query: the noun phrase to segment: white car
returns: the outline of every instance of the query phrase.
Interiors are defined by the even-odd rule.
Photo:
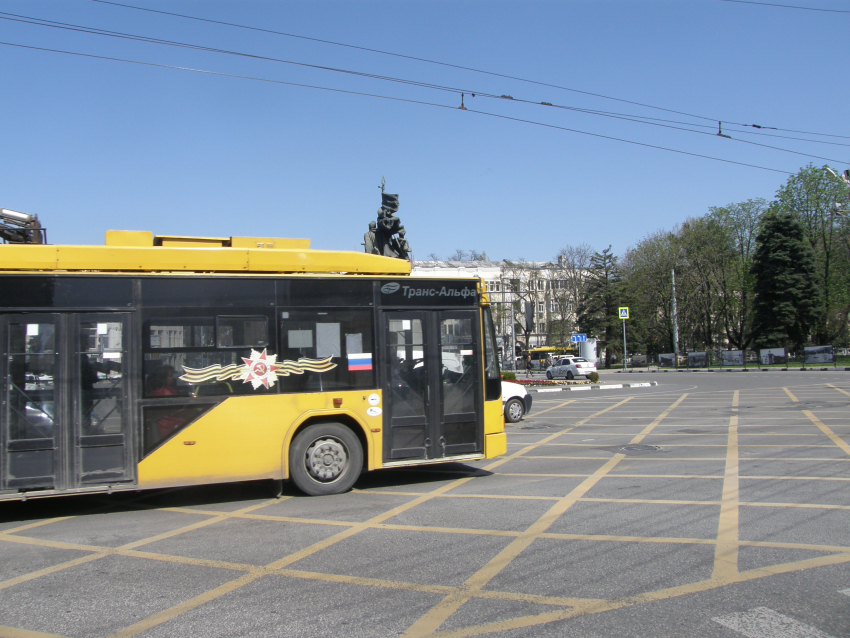
[[[503,408],[506,422],[513,423],[519,422],[524,416],[530,412],[532,403],[532,397],[527,391],[525,387],[520,384],[505,381],[501,381]]]
[[[596,365],[592,362],[580,357],[566,357],[556,360],[554,364],[547,369],[546,373],[547,379],[552,379],[556,377],[563,377],[567,379],[573,379],[577,376],[586,376],[597,371]]]

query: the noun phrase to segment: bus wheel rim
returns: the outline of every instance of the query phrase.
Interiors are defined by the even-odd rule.
[[[308,447],[305,457],[305,462],[308,472],[313,479],[322,482],[331,482],[337,479],[345,472],[349,459],[346,447],[340,440],[332,437],[327,437],[316,440]]]

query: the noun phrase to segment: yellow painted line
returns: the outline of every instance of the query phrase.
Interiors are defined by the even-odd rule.
[[[464,582],[460,592],[446,597],[418,620],[402,635],[408,638],[417,638],[434,632],[469,599],[469,592],[480,590],[529,546],[562,515],[625,457],[623,454],[616,454],[562,499],[557,502],[545,513],[509,544],[484,566]],[[632,444],[637,443],[686,398],[688,394],[684,394],[657,417],[632,440]],[[622,405],[625,401],[615,405]]]
[[[307,524],[348,527],[358,524],[358,522],[352,521],[345,521],[321,519],[316,519],[270,515],[256,514],[244,514],[235,516],[234,518],[280,522],[287,522]],[[421,492],[416,495],[421,497]]]
[[[703,581],[611,601],[591,602],[572,608],[478,625],[451,631],[435,632],[433,636],[441,638],[462,638],[519,629],[524,629],[574,617],[599,613],[706,591],[718,588],[730,583],[711,579]],[[743,582],[783,573],[788,573],[818,567],[850,562],[850,554],[838,554],[818,558],[738,573],[731,582]]]
[[[503,457],[483,468],[485,471],[491,471],[509,461],[519,457],[532,450],[544,445],[550,444],[551,441],[571,431],[570,429],[554,433],[535,443],[530,444],[526,447],[511,454]],[[582,425],[596,417],[606,413],[630,401],[634,397],[628,397],[615,404],[607,407],[584,418],[577,422],[575,427]],[[566,402],[565,405],[571,402]]]
[[[739,541],[739,546],[752,547],[764,547],[788,549],[796,549],[816,551],[821,551],[850,553],[850,546],[811,545],[802,543],[788,543],[778,542],[756,541]]]
[[[4,626],[0,626],[0,638],[64,638],[64,637],[52,634],[27,630]]]
[[[734,415],[730,417],[727,445],[727,454],[721,500],[721,508],[718,526],[717,544],[715,550],[714,565],[712,579],[727,579],[736,575],[738,571],[738,542],[739,516],[738,509],[739,487],[738,464],[738,416]]]
[[[457,588],[450,586],[421,584],[401,581],[391,581],[380,579],[302,571],[300,570],[281,569],[270,572],[276,574],[299,579],[341,583],[389,589],[441,594],[445,595],[453,592]]]
[[[22,575],[15,578],[0,582],[0,590],[83,564],[130,549],[164,538],[170,537],[184,532],[193,530],[223,519],[238,513],[254,510],[278,500],[274,499],[268,502],[248,507],[230,514],[220,516],[174,530],[164,534],[126,544],[117,548],[100,548],[95,553]],[[46,546],[51,546],[53,542],[36,539],[28,539],[24,537],[13,537],[10,533],[1,540]],[[94,548],[83,546],[73,546],[73,544],[64,544],[66,549],[87,549],[91,552]]]
[[[798,403],[799,401],[796,397],[787,387],[782,387],[783,390],[794,403]]]
[[[132,542],[121,546],[120,549],[131,549],[176,536],[217,523],[240,514],[248,513],[262,508],[274,503],[278,502],[278,499],[273,499],[235,511],[232,513],[224,513],[215,517],[204,520],[147,538]]]
[[[767,476],[757,475],[751,476],[743,475],[739,478],[750,480],[794,480],[817,481],[850,481],[850,477],[809,477],[787,476]]]
[[[723,476],[709,475],[683,475],[661,474],[656,475],[646,474],[610,474],[607,478],[676,478],[699,479],[714,479],[718,480],[723,478]],[[520,477],[520,476],[548,478],[583,478],[593,475],[588,473],[582,474],[552,473],[520,473],[499,472],[495,473],[500,476],[509,476]]]
[[[605,498],[585,497],[579,500],[583,502],[618,503],[627,504],[649,504],[672,505],[697,505],[702,506],[706,505],[715,506],[720,505],[722,501],[714,500],[699,501],[693,500],[657,499],[633,499],[611,498]]]
[[[114,553],[120,555],[130,557],[170,563],[190,565],[245,572],[266,572],[263,568],[248,564],[233,563],[224,561],[194,558],[182,556],[135,550],[119,550]]]
[[[803,414],[805,414],[813,424],[817,426],[831,441],[849,455],[850,455],[850,445],[838,436],[829,428],[825,425],[809,410],[803,410]]]
[[[457,591],[458,587],[439,585],[431,585],[399,581],[390,581],[386,580],[335,574],[329,574],[296,570],[282,569],[270,573],[301,579],[350,584],[380,588],[442,594],[448,595]],[[476,598],[500,600],[507,600],[557,606],[572,606],[587,601],[598,602],[598,599],[583,599],[546,596],[506,592],[481,590],[473,594]]]
[[[477,528],[456,528],[440,527],[388,524],[375,524],[370,527],[377,529],[387,529],[405,531],[432,532],[450,534],[492,536],[511,537],[518,537],[522,532],[505,530],[496,530]]]
[[[65,517],[59,517],[51,519],[28,524],[18,527],[0,531],[0,538],[4,535],[11,534],[59,522],[76,518],[73,516],[69,516]]]
[[[827,386],[849,397],[850,397],[850,392],[848,392],[831,384],[827,384]]]
[[[665,544],[686,544],[709,545],[715,545],[719,542],[714,539],[705,539],[678,537],[631,536],[576,534],[554,533],[547,532],[539,534],[539,538],[543,538],[563,540],[572,540],[598,542],[634,543]]]
[[[7,542],[35,546],[54,548],[59,549],[95,552],[111,551],[111,548],[100,546],[95,546],[47,540],[7,534],[9,535],[0,536],[0,542]]]
[[[533,420],[541,415],[566,406],[572,403],[574,403],[577,401],[575,399],[562,402],[555,406],[545,409],[541,411],[535,411],[535,414],[524,418],[527,420]]]
[[[252,582],[263,576],[264,572],[249,573],[181,603],[127,627],[113,634],[107,638],[129,638],[189,611]]]
[[[113,553],[112,551],[104,551],[77,558],[32,572],[1,582],[0,583],[0,590],[15,586],[34,579],[93,561]]]
[[[431,634],[465,603],[470,597],[467,592],[480,590],[548,528],[560,516],[626,455],[617,454],[598,470],[593,476],[586,479],[565,498],[560,500],[524,532],[501,551],[483,567],[466,580],[459,593],[446,597],[407,629],[403,636],[410,638]]]
[[[749,507],[762,507],[785,508],[796,508],[819,509],[827,509],[850,510],[850,505],[815,504],[786,503],[772,502],[740,502],[739,505]]]
[[[283,569],[289,565],[329,547],[358,533],[412,508],[471,480],[473,477],[465,477],[454,481],[389,510],[364,522],[354,524],[346,530],[291,554],[265,566],[260,570],[246,574],[236,579],[172,607],[121,630],[107,638],[129,638],[168,621],[250,583],[266,574]],[[257,509],[270,503],[264,503],[247,509]]]

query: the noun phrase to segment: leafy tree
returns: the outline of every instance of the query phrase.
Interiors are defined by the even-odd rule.
[[[679,258],[684,267],[677,271],[677,286],[684,296],[686,303],[680,304],[680,326],[683,330],[683,335],[693,349],[713,348],[722,329],[720,319],[722,315],[721,291],[726,272],[734,255],[734,243],[726,228],[708,214],[702,218],[688,219],[680,228],[676,238],[679,251]]]
[[[846,187],[823,167],[819,167],[809,164],[794,175],[777,191],[776,198],[779,209],[794,215],[802,225],[805,236],[814,251],[819,292],[819,313],[815,341],[821,344],[829,343],[842,332],[846,331],[850,301],[850,288],[846,272],[842,267],[847,261],[847,245],[842,240],[844,234],[842,217],[833,209],[834,202],[846,200]]]
[[[757,343],[764,346],[787,346],[789,342],[800,348],[807,342],[811,330],[816,327],[819,317],[820,300],[818,294],[814,255],[812,249],[805,240],[803,227],[792,213],[771,209],[763,216],[751,269],[755,279],[755,290],[753,327]]]
[[[678,251],[675,234],[665,231],[659,231],[649,235],[627,251],[622,263],[624,303],[630,306],[633,317],[630,321],[629,330],[632,335],[629,339],[636,351],[643,350],[649,355],[673,351],[672,300],[671,272],[674,267],[678,268]]]
[[[735,204],[710,208],[710,216],[720,224],[730,236],[734,245],[734,251],[719,283],[721,320],[729,343],[736,348],[744,350],[752,343],[752,311],[754,278],[751,272],[753,255],[755,251],[759,220],[769,206],[766,200],[758,198]]]
[[[581,331],[593,335],[597,338],[599,348],[604,348],[606,352],[605,359],[605,367],[610,368],[612,349],[616,341],[620,324],[617,310],[620,300],[621,286],[620,288],[621,276],[617,257],[612,253],[610,244],[602,253],[595,253],[591,259],[586,294],[579,312],[579,324]]]
[[[582,305],[587,287],[588,271],[593,250],[587,243],[576,246],[567,246],[561,249],[548,272],[550,296],[552,304],[549,326],[550,344],[568,344],[570,335],[576,330],[578,308]]]

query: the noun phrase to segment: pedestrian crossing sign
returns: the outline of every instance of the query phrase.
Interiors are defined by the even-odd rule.
[[[619,318],[624,320],[629,319],[629,308],[627,307],[619,307]]]

